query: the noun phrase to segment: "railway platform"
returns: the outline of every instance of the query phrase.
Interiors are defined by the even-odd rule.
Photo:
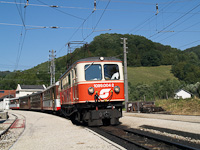
[[[158,114],[154,114],[136,113],[131,113],[123,112],[123,116],[120,120],[123,124],[123,125],[128,127],[129,128],[133,128],[148,132],[173,138],[179,140],[181,140],[193,143],[198,144],[200,149],[200,116],[179,115]]]
[[[9,110],[9,113],[18,115],[17,123],[14,122],[11,128],[14,131],[12,134],[16,134],[14,132],[19,131],[21,132],[17,138],[12,140],[15,143],[10,144],[9,147],[2,146],[1,143],[4,140],[4,144],[7,140],[8,142],[12,139],[6,140],[1,138],[0,143],[0,147],[6,147],[3,149],[24,150],[28,149],[30,150],[34,149],[41,150],[52,150],[56,149],[60,150],[67,149],[95,149],[99,150],[103,149],[106,150],[125,149],[119,145],[96,133],[84,126],[73,125],[70,120],[50,114],[39,112],[26,111],[14,110]],[[11,121],[11,117],[9,120]],[[4,123],[7,121],[3,122]]]
[[[178,130],[190,133],[195,133],[200,134],[200,116],[179,115],[158,114],[154,114],[138,113],[131,113],[123,112],[123,117],[119,120],[125,125],[136,128],[139,128],[144,125],[153,126],[164,128],[166,128],[174,130]]]
[[[60,117],[49,114],[39,112],[25,111],[19,111],[9,110],[9,119],[5,120],[0,120],[0,133],[4,132],[13,122],[11,129],[16,131],[22,130],[20,134],[12,145],[10,145],[9,149],[21,150],[26,149],[49,149],[47,150],[56,149],[102,149],[106,150],[125,149],[119,145],[96,133],[86,127],[82,126],[73,125],[70,120]],[[138,128],[142,130],[154,132],[161,131],[157,134],[162,134],[162,131],[165,131],[166,136],[171,137],[175,136],[175,137],[179,136],[185,138],[187,138],[183,140],[194,140],[198,144],[200,141],[199,134],[200,136],[200,116],[191,116],[171,115],[153,114],[135,113],[131,113],[123,112],[123,116],[120,120],[123,126],[127,126],[133,128]],[[13,123],[17,118],[11,114],[18,115],[17,123]],[[0,141],[0,147],[1,145],[1,139]]]

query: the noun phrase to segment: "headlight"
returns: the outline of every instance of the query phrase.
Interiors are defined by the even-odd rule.
[[[89,93],[92,94],[94,93],[94,88],[93,87],[89,87],[88,90]]]
[[[104,57],[102,57],[98,58],[102,61],[104,60]]]
[[[115,92],[118,93],[120,92],[120,87],[119,86],[115,86],[114,89]]]

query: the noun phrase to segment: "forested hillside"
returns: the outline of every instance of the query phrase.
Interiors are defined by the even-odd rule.
[[[183,51],[183,57],[177,62],[172,66],[172,72],[179,80],[184,81],[188,84],[193,83],[193,84],[200,81],[200,46],[197,46],[187,50]]]
[[[56,58],[55,62],[56,66],[56,81],[62,73],[64,73],[68,66],[72,63],[79,59],[89,57],[99,57],[97,56],[109,57],[110,56],[119,58],[123,61],[123,47],[121,43],[122,42],[121,38],[126,36],[128,44],[128,52],[127,56],[128,62],[128,67],[136,67],[147,66],[145,67],[153,66],[168,65],[172,65],[172,73],[182,82],[189,84],[194,84],[200,80],[200,46],[196,47],[183,51],[173,48],[169,46],[165,46],[159,43],[156,43],[149,40],[142,36],[133,35],[125,34],[126,35],[118,34],[101,34],[93,39],[91,43],[84,45],[80,48],[75,49],[73,53],[67,55],[59,58]],[[0,83],[0,89],[16,89],[17,84],[44,84],[48,86],[50,81],[50,77],[48,65],[48,61],[33,68],[24,71],[6,72],[2,72],[0,75],[1,78]],[[179,81],[177,80],[173,82]],[[134,85],[132,84],[130,87]]]

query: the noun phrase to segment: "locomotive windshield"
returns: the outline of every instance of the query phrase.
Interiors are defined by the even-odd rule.
[[[85,80],[89,81],[92,80],[102,80],[102,68],[100,64],[92,64],[94,63],[86,65],[85,66]],[[116,64],[105,64],[103,65],[104,71],[104,76],[105,80],[119,80],[120,78],[119,70],[119,66]]]
[[[100,64],[91,64],[93,65],[89,64],[91,65],[85,65],[85,80],[88,80],[86,81],[91,80],[102,80],[102,68]]]
[[[119,80],[120,79],[119,68],[117,64],[105,64],[104,67],[104,74],[105,80]]]

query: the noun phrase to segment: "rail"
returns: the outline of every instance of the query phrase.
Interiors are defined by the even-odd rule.
[[[8,132],[8,131],[11,127],[16,121],[18,118],[16,115],[12,114],[14,117],[15,115],[15,119],[7,129],[3,131],[0,135],[0,137],[6,133]]]
[[[129,129],[125,128],[122,126],[108,126],[106,127],[92,128],[93,131],[97,132],[105,132],[102,134],[108,134],[108,138],[113,139],[114,137],[119,139],[117,141],[122,140],[118,143],[129,143],[129,147],[125,147],[128,144],[120,145],[123,146],[128,149],[130,149],[130,147],[136,147],[136,149],[139,148],[147,150],[158,149],[177,149],[192,150],[196,150],[200,148],[193,147],[185,144],[181,144],[181,143],[169,140],[169,138],[163,139],[165,138],[161,138],[157,135],[154,135],[148,134],[144,132],[140,132],[139,130],[135,129]],[[102,133],[98,133],[100,134]],[[109,137],[110,136],[112,137]]]

